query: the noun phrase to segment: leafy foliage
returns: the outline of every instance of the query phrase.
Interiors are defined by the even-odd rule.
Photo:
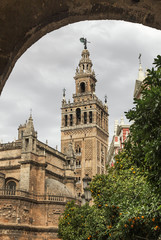
[[[130,129],[130,137],[126,147],[131,153],[132,161],[140,168],[148,173],[147,175],[148,179],[157,189],[161,194],[161,56],[159,56],[155,59],[154,64],[156,65],[156,69],[152,68],[152,70],[148,70],[148,74],[146,79],[144,80],[142,90],[142,99],[135,99],[134,103],[135,107],[126,113],[126,117],[131,121],[134,121]]]
[[[99,175],[94,178],[91,185],[92,194],[93,196],[95,205],[100,206],[103,208],[107,208],[109,212],[108,215],[108,219],[110,219],[110,225],[112,226],[110,230],[111,235],[110,239],[125,239],[129,240],[134,239],[157,239],[160,233],[161,223],[161,213],[158,209],[160,205],[160,196],[155,193],[147,181],[143,173],[134,165],[129,168],[123,167],[126,160],[127,160],[127,164],[125,166],[129,165],[127,157],[126,151],[121,153],[117,157],[115,166],[111,169],[109,169],[109,175]]]
[[[114,240],[129,240],[150,239],[157,240],[161,232],[161,211],[159,210],[160,202],[160,196],[155,193],[147,181],[144,175],[136,165],[131,165],[129,169],[130,160],[125,150],[118,155],[116,159],[116,163],[114,167],[108,170],[108,175],[98,175],[94,177],[90,187],[94,203],[92,207],[85,205],[81,207],[77,206],[73,202],[68,204],[59,224],[59,236],[64,240],[85,240],[89,239],[96,240],[104,240],[109,239]]]

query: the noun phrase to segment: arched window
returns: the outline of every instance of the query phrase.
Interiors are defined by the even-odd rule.
[[[10,195],[15,195],[16,187],[16,182],[14,181],[10,181],[8,182],[7,182],[6,186],[7,194]]]
[[[76,123],[77,125],[81,123],[81,110],[82,109],[78,108],[76,110]]]
[[[86,83],[82,82],[81,81],[80,88],[81,93],[85,92],[85,84]]]

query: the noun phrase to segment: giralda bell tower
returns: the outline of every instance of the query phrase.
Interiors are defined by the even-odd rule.
[[[97,82],[94,70],[92,70],[92,62],[89,57],[91,55],[87,49],[87,40],[83,38],[80,39],[84,44],[84,48],[81,55],[81,59],[75,73],[75,94],[73,94],[73,102],[66,102],[65,95],[65,90],[63,96],[61,112],[62,121],[61,124],[61,152],[66,153],[68,146],[72,143],[73,148],[76,158],[76,171],[77,183],[76,185],[78,196],[83,193],[83,188],[82,179],[88,174],[89,178],[97,174],[102,174],[106,172],[106,167],[108,144],[108,112],[107,101],[106,97],[104,105],[98,98],[95,93],[96,83]]]

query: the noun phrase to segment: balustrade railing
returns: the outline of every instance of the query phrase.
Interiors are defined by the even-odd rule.
[[[61,202],[66,202],[74,200],[74,198],[61,196],[56,196],[52,194],[41,195],[37,195],[33,193],[31,193],[21,190],[12,190],[4,189],[0,189],[0,198],[5,196],[7,198],[8,196],[8,198],[12,197],[10,198],[16,197],[27,198],[33,200],[40,201],[44,201]]]

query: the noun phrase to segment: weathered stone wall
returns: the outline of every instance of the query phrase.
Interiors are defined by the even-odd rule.
[[[68,24],[83,20],[109,19],[131,21],[129,22],[141,23],[145,25],[159,29],[161,29],[161,2],[157,0],[108,0],[39,0],[35,1],[29,0],[28,1],[24,0],[18,1],[18,5],[16,0],[7,0],[3,1],[0,1],[0,93],[4,85],[18,58],[36,41],[47,33]]]
[[[4,189],[5,185],[5,174],[4,174],[0,172],[0,189]]]
[[[25,199],[9,197],[7,199],[5,196],[0,198],[0,239],[12,239],[21,240],[34,239],[44,239],[46,236],[46,239],[57,239],[57,228],[60,215],[64,212],[65,203],[59,202],[61,203],[55,202],[38,202],[27,199]]]
[[[57,229],[52,228],[50,229],[44,229],[44,231],[40,228],[31,228],[24,226],[25,227],[16,226],[14,229],[12,226],[8,226],[0,225],[0,239],[3,240],[45,240],[59,240],[57,236]]]

